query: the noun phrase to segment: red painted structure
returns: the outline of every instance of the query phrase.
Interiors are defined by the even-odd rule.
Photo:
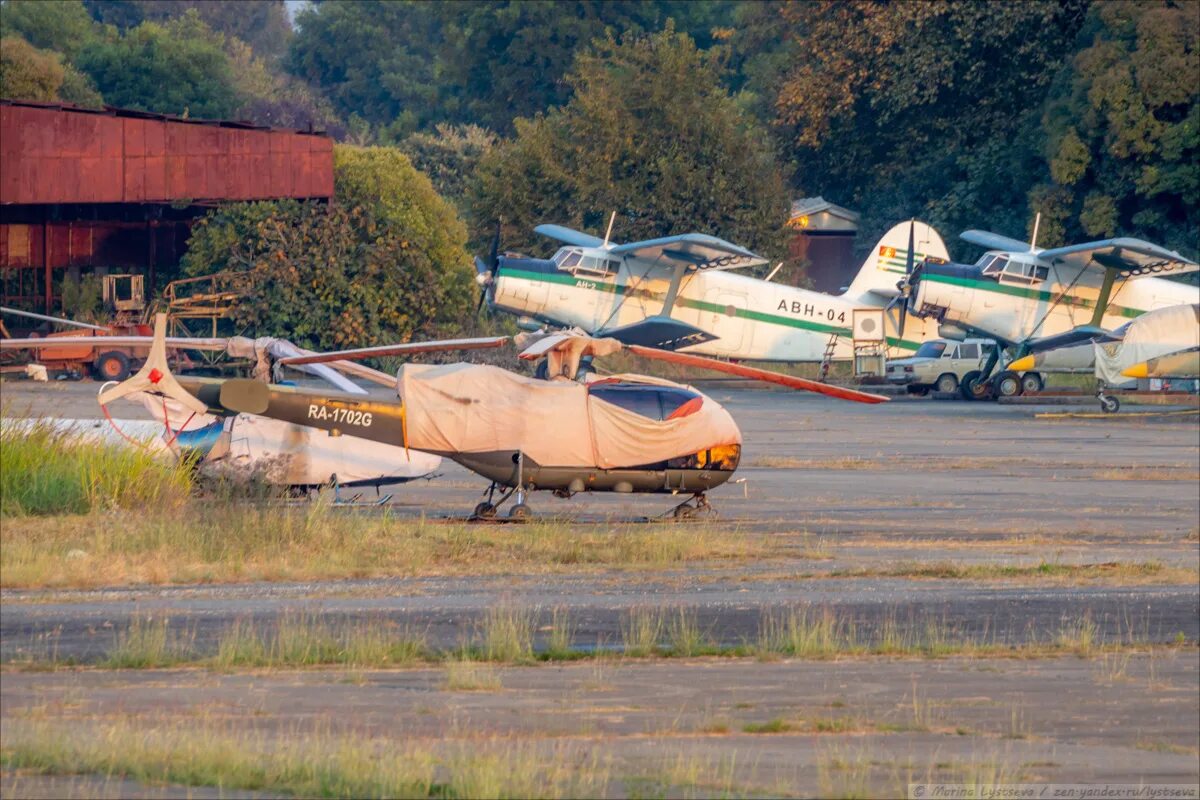
[[[63,276],[91,268],[145,272],[152,291],[157,271],[174,268],[185,248],[192,221],[220,202],[286,198],[331,200],[333,193],[333,141],[323,133],[270,129],[237,122],[192,120],[121,109],[90,110],[69,106],[0,100],[0,298],[4,303],[53,310]]]

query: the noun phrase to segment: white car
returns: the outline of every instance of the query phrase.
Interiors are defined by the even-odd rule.
[[[960,342],[943,339],[930,340],[923,343],[913,356],[888,361],[886,376],[889,383],[906,386],[910,394],[925,395],[931,390],[947,394],[959,392],[965,378],[973,372],[979,372],[997,345],[992,339],[969,338]],[[1011,395],[1039,391],[1043,385],[1041,375],[1035,372],[1026,372],[1019,376],[1019,383],[1012,387],[1000,386],[1001,394]]]

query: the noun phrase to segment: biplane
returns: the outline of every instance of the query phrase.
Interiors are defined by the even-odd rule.
[[[475,258],[476,278],[481,287],[480,304],[519,316],[533,327],[541,325],[579,329],[599,338],[615,338],[624,343],[730,359],[794,362],[822,362],[851,359],[853,352],[853,321],[856,309],[885,309],[885,342],[894,355],[912,354],[925,340],[937,337],[937,323],[914,319],[905,332],[894,307],[897,279],[905,274],[905,262],[950,259],[937,230],[920,221],[907,221],[890,229],[868,255],[856,277],[841,295],[833,295],[773,282],[774,270],[763,279],[740,272],[768,266],[765,258],[726,240],[696,232],[637,242],[614,243],[607,234],[604,239],[558,225],[539,225],[534,232],[563,244],[550,260],[500,253],[499,226],[487,258]]]
[[[1151,243],[1131,238],[1115,238],[1043,250],[1036,246],[1037,221],[1030,244],[986,231],[969,230],[960,235],[965,240],[987,250],[973,266],[928,260],[910,264],[899,284],[899,312],[937,321],[942,337],[960,339],[970,335],[994,339],[1011,353],[1013,361],[1034,353],[1102,338],[1147,311],[1200,302],[1200,288],[1164,278],[1193,272],[1200,268],[1195,261]],[[998,348],[980,370],[963,378],[964,395],[976,399],[1021,393],[1022,382],[1012,364],[1002,365]]]
[[[689,497],[672,510],[680,518],[710,509],[705,493],[729,480],[738,466],[742,441],[740,430],[724,407],[692,386],[631,373],[577,382],[580,360],[625,351],[644,357],[720,372],[858,402],[885,403],[886,397],[689,354],[668,352],[573,332],[410,343],[280,358],[279,365],[296,366],[421,353],[499,348],[516,343],[522,360],[547,362],[547,379],[524,376],[496,366],[462,363],[438,366],[404,363],[394,381],[396,401],[268,384],[252,379],[175,379],[165,357],[164,323],[159,321],[150,357],[136,376],[99,394],[102,404],[138,392],[173,401],[196,414],[250,414],[323,431],[332,437],[373,442],[448,458],[490,481],[484,499],[475,506],[472,517],[490,519],[511,499],[508,517],[521,520],[531,513],[525,499],[530,491],[547,490],[562,498],[581,492],[664,493]]]

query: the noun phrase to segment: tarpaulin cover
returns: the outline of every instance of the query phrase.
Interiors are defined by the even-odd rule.
[[[542,466],[620,468],[656,463],[718,445],[740,443],[740,433],[727,411],[706,397],[699,412],[673,420],[661,421],[645,417],[589,395],[588,386],[572,381],[547,381],[524,377],[497,367],[466,364],[439,366],[406,364],[398,372],[398,392],[406,407],[406,422],[410,446],[438,453],[521,452]],[[637,382],[676,386],[670,382],[647,380],[638,375]]]
[[[1130,379],[1120,374],[1125,370],[1154,358],[1200,346],[1200,304],[1184,304],[1151,311],[1138,317],[1131,322],[1122,341],[1095,344],[1096,377],[1111,385],[1125,383]]]

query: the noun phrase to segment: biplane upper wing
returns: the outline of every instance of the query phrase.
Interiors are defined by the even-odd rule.
[[[1099,270],[1114,269],[1122,277],[1130,279],[1142,277],[1180,274],[1198,271],[1200,265],[1178,253],[1139,239],[1120,237],[1036,251],[1037,258],[1050,262],[1064,264],[1080,270],[1087,268]],[[960,235],[962,239],[987,249],[1014,252],[1029,251],[1029,244],[998,234],[977,230],[967,230]]]
[[[697,233],[688,233],[672,236],[620,245],[611,248],[609,252],[644,261],[659,262],[684,262],[696,269],[731,269],[758,266],[767,263],[766,259],[746,249],[714,236]]]
[[[727,269],[751,267],[767,263],[766,259],[746,249],[720,238],[700,233],[689,233],[613,246],[608,247],[608,252],[634,259],[652,262],[665,266],[682,263],[693,269]],[[546,224],[535,227],[535,232],[566,244],[584,247],[603,247],[606,243],[600,238],[559,225]]]
[[[1174,275],[1198,271],[1200,265],[1175,252],[1142,240],[1122,237],[1045,250],[1037,254],[1043,260],[1067,264],[1076,268],[1114,269],[1123,277],[1129,279],[1156,276]]]
[[[604,241],[597,237],[556,224],[543,224],[534,228],[535,232],[569,245],[585,247],[600,247],[604,245]]]

